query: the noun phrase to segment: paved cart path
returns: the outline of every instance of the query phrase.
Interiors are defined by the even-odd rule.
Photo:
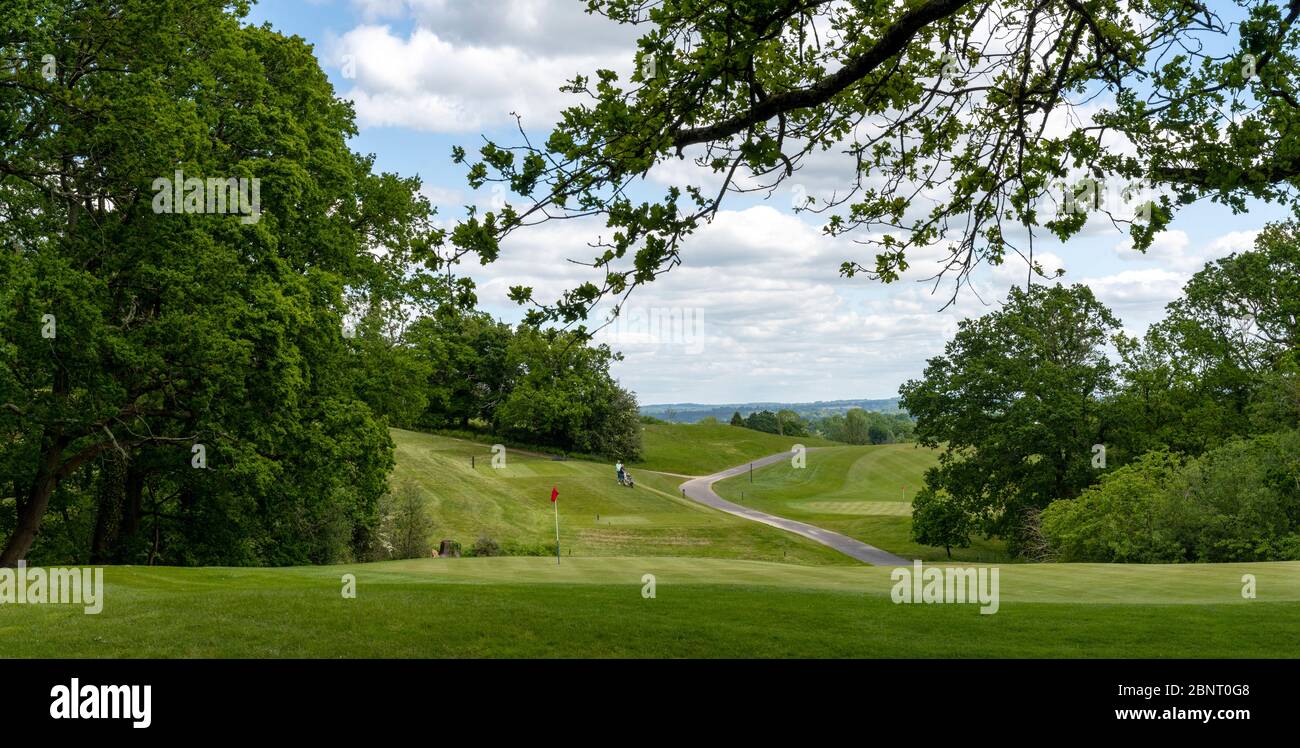
[[[813,540],[865,563],[881,566],[911,565],[912,561],[893,554],[844,535],[809,524],[758,511],[723,499],[712,490],[712,485],[718,481],[743,474],[750,469],[750,462],[713,474],[695,478],[684,483],[681,487],[686,497],[724,512],[791,532]],[[791,453],[784,452],[764,457],[752,462],[755,468],[771,464],[791,457]]]

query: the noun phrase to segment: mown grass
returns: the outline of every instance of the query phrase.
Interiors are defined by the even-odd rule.
[[[724,498],[780,516],[799,520],[835,531],[908,558],[948,559],[944,549],[917,544],[911,540],[910,498],[923,483],[924,471],[936,463],[939,451],[906,444],[866,446],[843,446],[807,452],[805,468],[798,468],[789,460],[756,469],[752,481],[747,474],[715,483],[714,491]],[[1000,544],[976,538],[969,549],[952,549],[953,560],[984,562],[1008,560]]]
[[[423,560],[350,566],[277,569],[196,569],[109,567],[104,613],[92,617],[71,606],[0,605],[0,657],[1120,657],[1296,657],[1300,649],[1300,563],[1178,566],[1020,565],[1001,568],[1001,608],[996,615],[980,615],[974,605],[894,605],[888,596],[890,570],[860,566],[844,568],[690,558],[626,558],[586,559],[496,558]],[[1240,578],[1246,572],[1258,576],[1259,600],[1240,599]],[[341,574],[356,574],[357,599],[341,597]],[[642,598],[643,574],[656,574],[656,598]]]
[[[435,524],[432,540],[453,539],[467,549],[481,536],[493,539],[509,552],[542,555],[554,552],[555,520],[549,496],[553,486],[560,492],[561,553],[574,556],[663,555],[753,559],[815,564],[851,564],[856,562],[812,541],[719,512],[683,498],[677,488],[681,479],[633,469],[637,487],[629,489],[616,483],[613,466],[577,460],[559,461],[543,456],[508,450],[504,467],[493,468],[491,446],[410,431],[392,430],[397,447],[397,463],[391,481],[398,488],[408,484],[426,498]]]
[[[796,443],[809,447],[833,446],[839,443],[815,437],[781,436],[723,424],[648,424],[643,429],[643,458],[633,466],[694,476],[711,474],[771,454],[790,451]]]

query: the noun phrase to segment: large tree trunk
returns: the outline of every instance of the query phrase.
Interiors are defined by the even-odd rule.
[[[66,439],[60,435],[51,435],[48,431],[43,435],[41,457],[36,474],[25,497],[19,497],[17,509],[17,525],[0,555],[0,567],[15,567],[18,561],[25,558],[33,543],[39,530],[42,519],[48,507],[49,500],[58,482],[60,465]]]
[[[117,563],[138,563],[142,549],[138,536],[141,528],[143,513],[142,499],[146,473],[135,463],[128,463],[125,479],[123,500],[120,521],[117,534],[117,545],[112,559]]]
[[[97,490],[97,506],[95,527],[90,550],[90,561],[93,565],[106,563],[110,558],[112,548],[117,537],[120,518],[123,511],[123,501],[125,477],[125,467],[121,461],[113,457],[102,462],[99,478],[96,482]]]
[[[144,486],[145,473],[133,462],[128,467],[125,480],[121,522],[119,532],[119,537],[125,540],[135,537],[139,531],[142,519],[142,497]]]

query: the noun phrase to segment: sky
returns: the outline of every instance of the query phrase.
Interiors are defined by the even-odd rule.
[[[624,354],[613,374],[645,404],[675,402],[723,403],[757,401],[799,402],[896,396],[899,384],[921,375],[927,359],[940,354],[962,318],[992,312],[1011,286],[1025,284],[1026,266],[1017,258],[997,267],[982,268],[956,304],[941,312],[950,292],[923,282],[936,268],[939,252],[910,255],[913,267],[895,284],[839,276],[839,263],[852,258],[869,265],[873,252],[849,237],[829,238],[821,230],[821,217],[792,209],[806,195],[827,195],[844,182],[845,162],[832,153],[812,161],[769,199],[737,199],[686,241],[680,267],[634,293],[623,315],[598,338]],[[377,169],[420,178],[444,225],[451,225],[467,204],[489,207],[502,195],[468,189],[464,167],[450,162],[453,145],[474,152],[486,137],[518,143],[513,113],[518,113],[530,138],[540,142],[573,96],[557,90],[572,75],[607,68],[626,73],[633,66],[636,32],[583,12],[586,0],[260,0],[249,19],[311,42],[338,95],[355,103],[359,132],[351,147],[376,156]],[[1258,229],[1285,216],[1280,207],[1256,204],[1244,215],[1205,201],[1182,211],[1146,254],[1135,252],[1122,232],[1097,220],[1067,243],[1039,236],[1034,255],[1048,270],[1065,269],[1064,282],[1086,284],[1122,319],[1126,332],[1138,336],[1160,317],[1188,278],[1210,260],[1249,248]],[[537,299],[557,299],[562,291],[594,277],[591,270],[567,261],[593,256],[587,244],[602,235],[601,224],[564,221],[516,232],[503,246],[500,259],[490,266],[461,266],[458,273],[475,278],[481,308],[506,321],[517,322],[523,311],[505,296],[511,285],[533,286]],[[687,161],[652,170],[648,188],[700,180]]]

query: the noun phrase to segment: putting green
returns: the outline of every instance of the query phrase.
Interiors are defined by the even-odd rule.
[[[789,504],[797,510],[815,514],[831,514],[865,516],[884,516],[911,517],[911,503],[901,501],[859,501],[794,501]]]

